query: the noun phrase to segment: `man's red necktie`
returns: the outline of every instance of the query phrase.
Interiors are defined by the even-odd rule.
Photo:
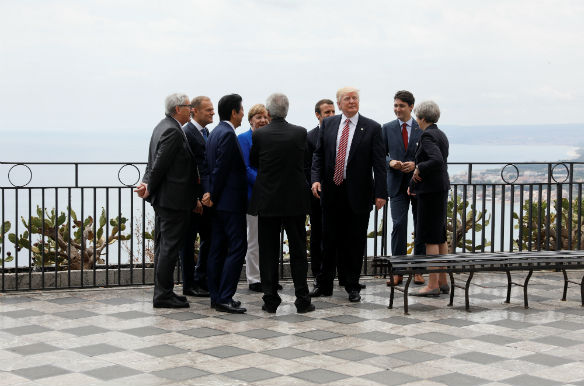
[[[407,152],[408,144],[408,138],[407,127],[407,123],[403,123],[402,126],[402,136],[405,149]]]
[[[350,120],[346,119],[341,135],[337,152],[333,181],[336,185],[340,185],[343,180],[343,174],[345,162],[346,149],[347,149],[349,133],[349,124]]]

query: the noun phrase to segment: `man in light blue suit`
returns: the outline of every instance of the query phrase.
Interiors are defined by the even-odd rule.
[[[213,129],[208,138],[206,149],[206,158],[208,169],[208,175],[207,192],[203,195],[202,204],[214,208],[211,221],[212,233],[207,269],[208,285],[212,307],[219,311],[233,313],[243,313],[247,310],[242,307],[240,302],[233,299],[241,272],[247,248],[246,229],[247,189],[246,169],[239,143],[235,134],[235,129],[240,126],[244,114],[241,95],[231,94],[221,98],[218,103],[218,111],[221,122]]]
[[[391,252],[392,256],[407,254],[407,244],[408,236],[407,232],[409,207],[411,203],[415,230],[416,223],[417,201],[415,197],[407,195],[407,188],[415,167],[414,160],[416,149],[422,132],[417,123],[411,115],[415,101],[413,93],[403,90],[397,92],[394,97],[394,112],[398,119],[383,125],[382,132],[386,147],[386,160],[388,164],[388,170],[387,181],[393,227],[391,235]],[[425,255],[425,244],[414,241],[414,255]],[[416,274],[414,280],[415,284],[424,284],[423,275]],[[393,280],[396,285],[402,282],[403,277],[396,275]],[[392,281],[388,281],[389,286]]]

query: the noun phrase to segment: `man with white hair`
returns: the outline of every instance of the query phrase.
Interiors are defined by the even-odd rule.
[[[165,101],[166,117],[159,122],[152,134],[149,150],[148,163],[142,181],[135,190],[138,196],[150,202],[155,212],[155,273],[153,303],[154,308],[186,308],[190,306],[185,297],[175,294],[173,290],[174,284],[173,274],[178,258],[185,232],[188,226],[191,211],[196,208],[201,209],[201,204],[196,198],[195,192],[199,179],[198,171],[195,159],[189,148],[186,137],[181,127],[189,120],[191,109],[189,98],[184,94],[175,93],[168,96]]]
[[[359,90],[351,87],[346,87],[337,90],[337,103],[342,114],[327,118],[322,122],[318,144],[313,156],[312,175],[312,192],[315,197],[320,197],[323,210],[323,223],[324,245],[322,270],[318,276],[315,288],[310,295],[314,297],[332,295],[335,272],[335,260],[338,260],[340,280],[344,285],[351,302],[361,301],[359,278],[363,261],[370,212],[374,203],[377,210],[385,205],[387,197],[385,151],[380,124],[359,114]]]
[[[282,300],[277,292],[280,242],[280,230],[283,225],[288,237],[290,253],[290,263],[296,298],[295,305],[298,313],[306,313],[316,309],[311,303],[306,277],[308,266],[307,262],[305,221],[309,208],[309,189],[304,172],[304,160],[306,144],[306,129],[289,123],[285,120],[290,104],[285,94],[275,93],[268,97],[265,106],[272,121],[267,125],[256,129],[252,135],[252,145],[250,153],[250,164],[257,168],[257,177],[253,188],[249,211],[253,215],[258,215],[258,232],[260,272],[264,304],[261,309],[274,314]]]

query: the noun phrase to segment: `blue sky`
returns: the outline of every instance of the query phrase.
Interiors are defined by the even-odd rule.
[[[423,0],[401,1],[288,1],[284,0],[228,1],[0,1],[0,134],[11,129],[73,130],[94,135],[129,130],[144,130],[146,137],[163,113],[163,98],[171,92],[210,96],[215,103],[225,93],[236,92],[243,96],[245,110],[277,91],[286,93],[292,101],[288,120],[311,127],[316,124],[313,112],[314,102],[323,97],[333,98],[338,88],[349,84],[361,89],[361,113],[384,123],[394,118],[391,106],[393,93],[400,88],[413,91],[418,101],[434,98],[442,108],[442,122],[462,125],[568,123],[584,122],[581,115],[584,104],[584,27],[584,3],[580,1],[439,1]]]

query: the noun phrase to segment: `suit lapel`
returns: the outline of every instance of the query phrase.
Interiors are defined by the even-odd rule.
[[[419,136],[415,135],[414,134],[415,131],[419,130],[419,126],[415,120],[413,120],[408,143],[408,148],[407,152],[411,151],[414,155],[416,151],[416,144],[419,140]]]
[[[331,123],[327,131],[323,134],[326,136],[327,134],[330,138],[330,145],[328,146],[332,147],[333,161],[336,157],[337,140],[341,116],[342,115],[340,115],[334,116],[334,119],[331,119]]]
[[[362,126],[363,122],[361,114],[359,114],[359,118],[354,132],[350,148],[349,155],[347,162],[347,164],[350,162],[353,156],[357,150],[359,144],[364,136],[366,132],[366,128]]]

